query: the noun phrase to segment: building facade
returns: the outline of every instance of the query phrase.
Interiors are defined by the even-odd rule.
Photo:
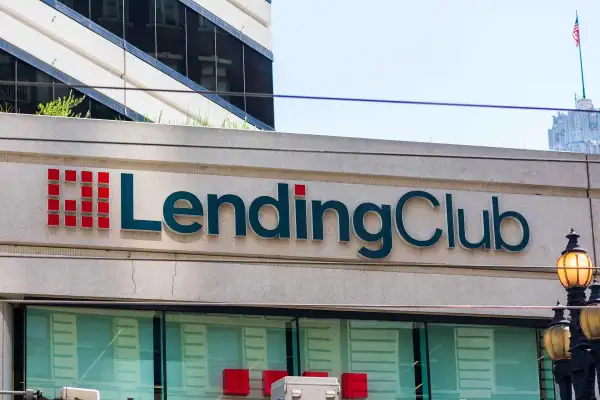
[[[598,122],[598,114],[593,112],[573,112],[564,113],[560,112],[553,119],[552,128],[548,130],[549,148],[552,150],[593,154],[600,154],[600,128]],[[584,110],[594,110],[592,99],[578,99],[576,102],[577,109]]]
[[[274,107],[272,97],[241,96],[234,93],[273,94],[272,56],[270,37],[270,0],[0,0],[0,106],[2,110],[23,113],[35,113],[39,104],[68,94],[71,89],[86,100],[78,106],[77,112],[92,118],[134,120],[149,120],[154,122],[216,126],[245,126],[262,130],[274,130]],[[147,91],[160,88],[165,91]]]
[[[593,260],[600,249],[600,157],[581,154],[500,149],[173,126],[131,122],[0,114],[1,183],[0,298],[2,389],[40,388],[50,398],[64,385],[98,389],[104,399],[165,399],[267,398],[271,381],[286,374],[321,374],[355,382],[361,389],[346,397],[374,399],[555,399],[550,365],[539,338],[553,314],[550,309],[533,308],[513,309],[500,306],[552,306],[566,297],[555,273],[555,262],[566,244],[565,234],[574,227]],[[490,308],[439,308],[454,305]]]

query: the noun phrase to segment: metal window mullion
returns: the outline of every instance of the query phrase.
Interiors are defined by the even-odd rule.
[[[245,62],[245,44],[242,43],[242,65],[243,85],[243,90],[244,110],[242,110],[246,113],[247,112],[247,108],[246,83]]]
[[[187,11],[187,7],[184,6],[184,24],[185,46],[185,76],[189,78],[189,72],[188,47],[189,43],[188,38],[188,27],[187,16],[188,12]]]

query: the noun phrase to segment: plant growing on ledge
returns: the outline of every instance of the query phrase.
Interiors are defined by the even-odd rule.
[[[81,113],[76,114],[72,111],[85,100],[85,96],[77,97],[73,95],[72,91],[70,91],[68,96],[60,97],[44,104],[40,102],[36,115],[80,118],[82,117]],[[90,114],[89,109],[83,118],[89,118]]]

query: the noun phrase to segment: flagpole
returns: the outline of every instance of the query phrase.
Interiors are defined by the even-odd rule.
[[[583,66],[582,59],[582,53],[581,46],[582,48],[581,41],[581,29],[579,26],[579,34],[578,32],[579,38],[579,44],[578,48],[579,48],[580,68],[581,72],[582,90],[583,99],[586,99],[585,89],[584,78]],[[578,22],[578,15],[576,10],[576,19]]]

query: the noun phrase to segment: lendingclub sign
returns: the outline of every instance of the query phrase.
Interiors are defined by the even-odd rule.
[[[111,207],[120,207],[120,230],[162,233],[165,228],[178,235],[220,235],[220,214],[224,205],[233,209],[235,237],[246,237],[249,231],[260,238],[273,239],[323,241],[325,236],[325,214],[333,211],[337,217],[337,229],[339,242],[350,242],[353,236],[363,243],[358,253],[367,259],[383,259],[391,253],[395,234],[408,244],[420,248],[432,247],[443,240],[448,248],[462,247],[471,250],[487,250],[510,252],[519,252],[526,248],[530,240],[530,229],[526,218],[516,211],[502,209],[498,196],[491,196],[490,209],[478,212],[482,228],[477,241],[468,240],[465,210],[454,204],[452,193],[446,193],[442,199],[429,192],[421,190],[411,190],[400,193],[394,204],[382,204],[375,202],[364,202],[354,207],[350,207],[342,201],[331,199],[318,199],[308,195],[306,185],[300,184],[277,183],[273,195],[261,195],[249,201],[233,193],[194,193],[182,190],[169,193],[162,202],[162,220],[143,219],[135,214],[134,185],[148,185],[142,181],[136,182],[133,173],[121,173],[118,179],[120,183],[120,199]],[[63,181],[58,170],[48,170],[48,225],[57,228],[62,227],[60,216],[64,213],[64,227],[109,229],[109,187],[110,178],[107,172],[97,172],[95,181],[91,172],[81,171],[81,202],[78,211],[75,199],[64,199],[64,210],[60,205],[60,183],[77,185],[77,173],[71,170],[65,171]],[[405,216],[413,203],[418,201],[425,202],[435,212],[443,212],[444,222],[430,227],[431,237],[418,238],[411,235]],[[502,223],[511,220],[520,227],[520,237],[507,240],[502,236]],[[274,225],[266,226],[259,216],[266,206],[276,210],[277,220]],[[378,229],[368,229],[365,220],[370,214],[379,218]]]

